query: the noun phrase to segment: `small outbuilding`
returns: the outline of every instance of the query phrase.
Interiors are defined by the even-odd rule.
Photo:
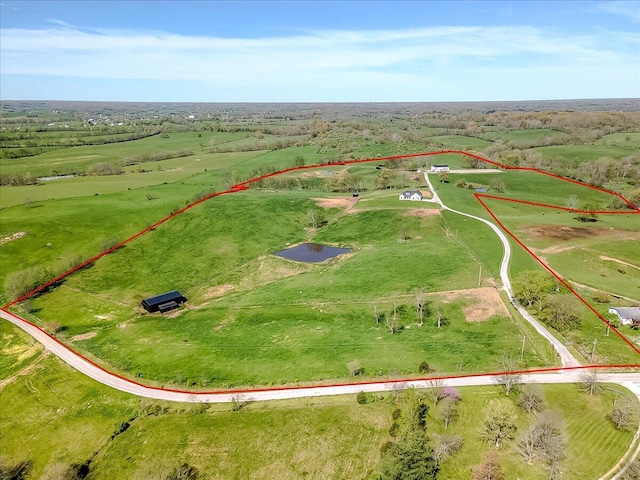
[[[413,191],[411,190],[407,190],[409,191],[405,191],[399,195],[399,200],[407,200],[420,201],[423,199],[423,195],[421,191],[417,190]]]
[[[430,171],[433,173],[447,172],[446,173],[450,172],[450,168],[449,165],[443,164],[435,164],[437,165],[432,165]]]
[[[621,325],[630,325],[635,327],[640,326],[640,307],[609,307],[609,313],[614,314],[618,317]]]
[[[164,313],[176,308],[182,303],[186,302],[187,298],[177,291],[172,291],[166,293],[145,299],[142,301],[142,305],[145,310],[151,313],[158,312]]]

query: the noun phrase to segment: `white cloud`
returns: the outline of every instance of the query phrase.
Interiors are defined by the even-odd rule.
[[[390,97],[395,91],[398,99],[410,100],[426,88],[468,95],[494,83],[491,92],[521,90],[535,87],[529,79],[536,78],[544,71],[562,88],[577,89],[576,78],[592,83],[587,74],[599,79],[614,71],[631,78],[638,76],[637,44],[639,35],[610,32],[605,43],[599,37],[556,34],[531,27],[443,27],[412,29],[357,31],[328,30],[287,37],[252,38],[228,38],[180,35],[166,32],[137,32],[106,30],[85,31],[65,25],[59,28],[33,30],[23,29],[3,29],[0,33],[2,75],[41,75],[73,78],[194,82],[212,89],[250,89],[253,95],[271,96],[303,91],[309,95],[304,98],[277,98],[281,100],[312,100],[331,92],[350,92],[360,100],[394,100]],[[534,98],[523,91],[521,98]],[[522,88],[513,85],[517,80]]]
[[[598,5],[599,9],[606,12],[624,16],[640,23],[640,3],[636,0],[627,0],[623,1],[614,1],[602,3]]]

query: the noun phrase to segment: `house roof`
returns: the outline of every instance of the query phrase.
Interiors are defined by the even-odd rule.
[[[616,311],[620,318],[631,320],[635,320],[640,321],[640,307],[611,307],[609,311]]]
[[[449,167],[449,165],[447,164],[435,164],[432,166],[436,168],[441,167]]]
[[[142,303],[150,307],[153,306],[159,306],[166,303],[173,301],[178,301],[182,302],[186,301],[186,300],[179,291],[172,291],[166,293],[145,299],[144,299]]]
[[[422,192],[418,190],[407,190],[402,193],[402,195],[406,196],[410,196],[414,194],[419,194],[417,195],[423,196]]]

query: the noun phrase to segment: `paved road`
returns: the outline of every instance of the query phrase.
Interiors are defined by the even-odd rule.
[[[31,335],[55,355],[82,373],[103,384],[125,392],[144,397],[181,402],[227,403],[237,399],[249,401],[259,401],[301,398],[320,396],[352,394],[362,392],[378,392],[410,387],[429,388],[429,380],[393,381],[383,381],[357,384],[299,387],[288,387],[268,389],[208,392],[195,392],[149,387],[121,377],[110,372],[89,361],[47,334],[42,330],[18,316],[4,310],[0,310],[0,316],[16,325]],[[564,373],[541,373],[527,374],[523,376],[523,383],[574,383],[579,381],[580,371],[568,371]],[[640,373],[602,373],[602,381],[620,384],[632,389],[635,393],[640,394]],[[496,383],[491,375],[451,378],[442,380],[444,385],[458,387],[467,386],[488,385]]]
[[[456,210],[446,206],[438,196],[430,180],[427,171],[423,175],[433,195],[433,197],[427,201],[436,202],[442,209],[477,220],[486,224],[493,230],[502,242],[504,249],[504,254],[501,262],[500,271],[500,275],[503,289],[511,300],[512,304],[525,319],[534,327],[536,331],[550,342],[560,357],[563,367],[579,366],[581,364],[577,360],[562,343],[555,337],[521,305],[515,301],[508,273],[508,269],[511,253],[511,245],[506,235],[494,224],[486,219],[462,212]]]

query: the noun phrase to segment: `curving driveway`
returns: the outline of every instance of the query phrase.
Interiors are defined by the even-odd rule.
[[[446,206],[438,196],[430,180],[427,172],[425,172],[424,177],[433,195],[430,201],[438,204],[442,209],[477,220],[486,224],[496,233],[503,245],[504,249],[504,254],[501,262],[500,271],[500,275],[503,289],[509,297],[512,304],[525,319],[533,326],[536,331],[550,342],[560,357],[563,367],[573,367],[580,366],[579,362],[559,340],[554,336],[522,306],[515,300],[508,274],[508,269],[511,253],[511,245],[506,235],[494,224],[486,219],[462,212],[456,210]]]

